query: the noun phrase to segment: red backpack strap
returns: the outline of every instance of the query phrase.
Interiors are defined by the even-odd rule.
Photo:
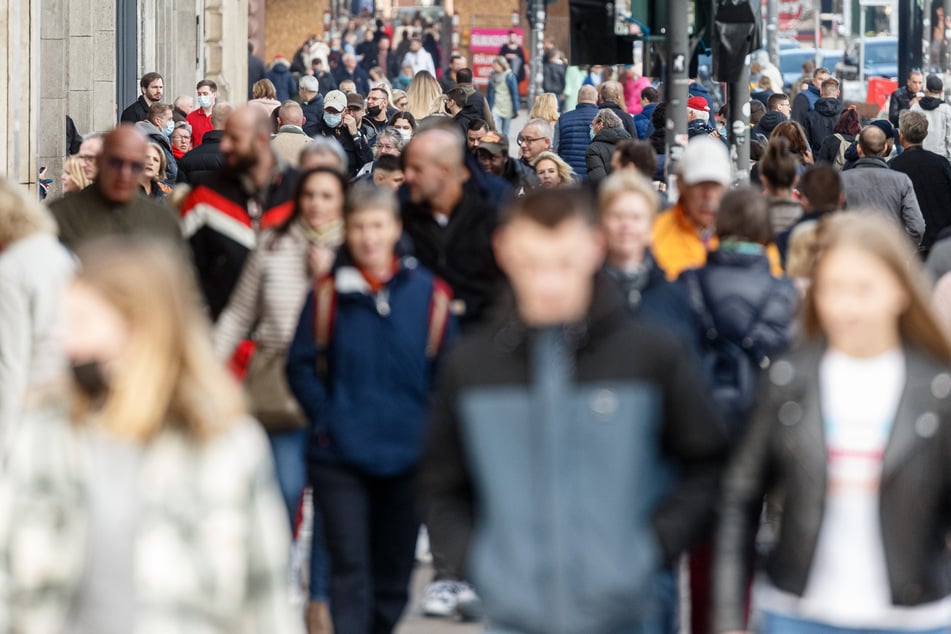
[[[433,358],[437,356],[444,341],[450,313],[450,305],[452,301],[452,291],[448,284],[438,278],[434,278],[433,289],[429,310],[429,323],[426,352],[428,358]]]
[[[331,275],[327,275],[316,280],[314,291],[314,332],[316,348],[320,352],[324,352],[328,348],[333,329],[337,300],[335,289],[335,278]],[[318,370],[321,374],[325,374],[327,370],[327,364],[326,355],[322,354],[318,358]]]

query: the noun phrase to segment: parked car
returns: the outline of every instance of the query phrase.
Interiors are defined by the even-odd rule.
[[[864,63],[865,77],[884,77],[890,79],[897,79],[898,69],[898,42],[897,37],[889,36],[864,38],[865,44],[865,56]],[[840,63],[836,65],[835,72],[840,79],[852,80],[859,78],[859,64],[861,40],[857,40],[849,48]]]
[[[779,55],[779,68],[783,78],[784,86],[787,89],[791,88],[793,83],[802,76],[802,65],[804,61],[816,59],[816,49],[812,48],[782,49]],[[819,66],[831,69],[837,66],[842,58],[842,51],[830,49],[819,49]]]

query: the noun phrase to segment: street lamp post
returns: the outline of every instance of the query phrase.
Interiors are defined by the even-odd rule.
[[[532,15],[531,47],[532,53],[530,68],[529,95],[528,93],[529,107],[534,103],[535,98],[543,93],[544,67],[543,63],[545,30],[547,13],[545,0],[527,0],[530,4],[530,8]]]
[[[689,11],[689,0],[671,0],[669,6],[667,45],[667,80],[665,84],[667,107],[666,136],[667,151],[665,165],[669,184],[674,185],[671,181],[687,141],[687,106],[689,79],[689,64],[690,52],[688,15]]]

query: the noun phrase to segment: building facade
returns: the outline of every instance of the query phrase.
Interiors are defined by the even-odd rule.
[[[0,59],[5,60],[0,85],[0,112],[5,113],[5,125],[0,126],[0,167],[7,178],[35,189],[40,167],[47,167],[47,178],[54,178],[53,195],[59,191],[58,179],[66,153],[65,119],[69,114],[81,135],[113,128],[121,111],[139,96],[138,81],[145,72],[156,71],[164,76],[166,103],[180,95],[194,95],[196,81],[207,76],[219,84],[219,99],[245,100],[247,89],[248,0],[0,0]]]

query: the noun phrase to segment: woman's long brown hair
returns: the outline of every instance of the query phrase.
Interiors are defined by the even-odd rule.
[[[911,243],[895,222],[876,212],[860,212],[839,213],[824,220],[818,239],[818,257],[813,270],[813,282],[806,295],[803,307],[803,328],[806,336],[813,339],[823,338],[824,332],[817,311],[815,299],[815,276],[822,266],[824,254],[843,246],[857,248],[877,258],[896,276],[909,298],[908,306],[899,319],[899,332],[904,342],[925,351],[946,362],[951,364],[951,346],[931,309],[929,286],[917,255]]]

